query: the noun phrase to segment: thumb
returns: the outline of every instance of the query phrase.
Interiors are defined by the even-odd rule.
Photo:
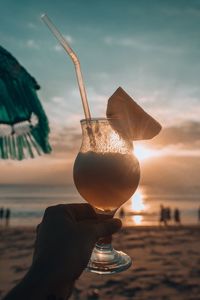
[[[96,235],[97,238],[103,237],[111,235],[116,232],[121,228],[122,224],[121,220],[119,219],[113,218],[115,219],[110,219],[99,222],[94,225],[94,228]]]

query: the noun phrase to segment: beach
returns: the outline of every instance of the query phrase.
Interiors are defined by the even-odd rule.
[[[125,227],[113,237],[113,244],[115,248],[124,251],[132,257],[133,261],[131,268],[124,272],[113,275],[100,275],[84,272],[78,280],[75,285],[71,300],[101,299],[105,300],[112,299],[121,300],[125,299],[150,300],[198,300],[200,293],[200,245],[199,232],[200,226],[171,226],[165,227],[153,226]],[[28,269],[31,263],[35,236],[35,228],[31,227],[17,227],[3,228],[3,225],[0,229],[0,237],[1,241],[0,246],[0,299],[21,279]]]

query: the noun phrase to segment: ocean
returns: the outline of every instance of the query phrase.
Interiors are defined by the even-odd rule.
[[[73,185],[63,186],[12,185],[0,185],[0,208],[3,207],[5,209],[9,208],[11,211],[10,226],[35,226],[40,223],[45,210],[49,206],[59,204],[77,203],[84,202]],[[176,192],[171,193],[164,191],[161,192],[156,190],[151,189],[147,186],[141,186],[137,191],[134,196],[123,205],[124,214],[123,221],[124,226],[128,226],[135,225],[139,226],[144,225],[146,226],[159,224],[159,218],[160,206],[161,204],[166,207],[170,207],[172,219],[169,223],[173,224],[173,213],[175,208],[180,209],[181,223],[184,224],[197,224],[198,220],[198,210],[200,206],[200,198],[199,193],[194,191],[186,193]]]

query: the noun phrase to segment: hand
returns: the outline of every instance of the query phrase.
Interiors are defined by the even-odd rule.
[[[42,222],[37,228],[37,234],[32,266],[21,282],[13,289],[9,293],[3,300],[15,300],[19,299],[23,300],[30,299],[28,300],[61,299],[66,299],[71,293],[74,282],[80,275],[86,266],[90,258],[94,245],[100,237],[108,236],[119,230],[121,226],[121,221],[117,219],[98,220],[96,214],[91,206],[87,204],[71,204],[69,205],[59,205],[50,207],[46,209]]]
[[[100,237],[108,236],[119,230],[121,226],[121,221],[118,219],[111,219],[100,221],[92,207],[88,204],[70,204],[68,205],[59,205],[50,207],[46,210],[41,224],[38,226],[33,265],[41,265],[48,270],[48,275],[51,286],[54,286],[69,283],[73,285],[74,280],[78,278],[87,265],[88,262],[95,244]]]

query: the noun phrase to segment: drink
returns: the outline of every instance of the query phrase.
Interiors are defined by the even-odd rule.
[[[132,144],[129,140],[125,139],[113,129],[111,119],[96,118],[98,119],[81,120],[82,132],[82,144],[74,164],[74,182],[78,191],[85,200],[95,207],[98,218],[112,217],[117,209],[131,197],[135,191],[139,183],[140,173],[139,164],[136,158],[133,154],[133,148]],[[87,267],[89,271],[100,274],[110,274],[119,272],[130,267],[131,263],[131,258],[125,253],[116,251],[112,246],[110,237],[102,237],[97,243],[92,253],[90,261]]]
[[[77,157],[74,166],[74,181],[77,189],[83,198],[93,206],[104,211],[114,211],[129,199],[133,194],[138,186],[140,174],[139,164],[136,158],[131,154],[124,154],[111,152],[103,153],[89,151],[84,153],[80,152]]]

